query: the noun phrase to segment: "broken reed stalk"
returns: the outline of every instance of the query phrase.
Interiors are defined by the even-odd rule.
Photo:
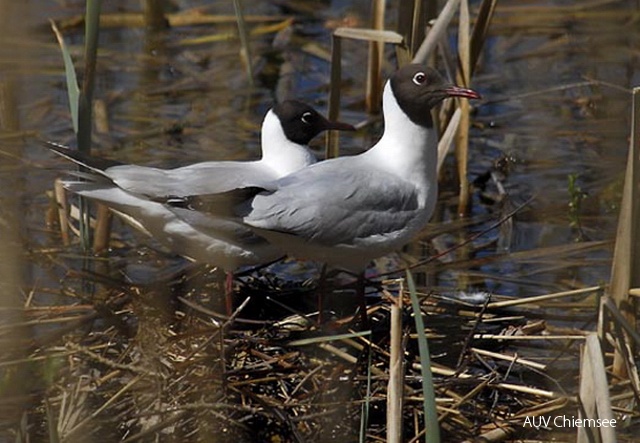
[[[534,303],[566,297],[582,295],[602,290],[603,286],[593,286],[591,287],[583,288],[536,296],[521,298],[519,299],[505,300],[497,302],[492,302],[487,305],[487,309],[506,308],[504,307],[516,306],[530,303]]]
[[[540,340],[544,341],[555,340],[584,340],[586,335],[577,335],[579,334],[571,335],[510,335],[492,334],[478,333],[473,336],[474,339],[479,340],[484,340],[489,339],[501,341],[507,341],[534,340]]]
[[[378,42],[381,46],[385,43],[391,43],[399,46],[403,46],[403,37],[397,33],[392,31],[352,28],[337,28],[334,32],[332,36],[331,69],[328,118],[336,121],[339,117],[340,101],[341,71],[341,48],[342,38],[347,38],[372,42]],[[337,131],[327,131],[325,147],[326,158],[333,158],[338,156],[338,135]]]
[[[397,297],[391,297],[390,306],[390,347],[389,370],[389,378],[387,390],[387,437],[386,441],[390,443],[399,443],[403,441],[402,423],[404,376],[404,371],[403,358],[404,354],[402,345],[403,331],[402,319],[403,309],[402,307],[403,295],[402,285]]]
[[[526,386],[509,383],[498,382],[489,384],[491,387],[515,392],[524,393],[546,398],[555,399],[561,396],[555,393],[556,392]],[[475,377],[467,373],[461,373],[453,369],[437,366],[431,366],[431,373],[447,377],[453,377],[465,380],[473,379]],[[421,370],[421,364],[415,363],[411,365],[414,370]],[[483,339],[487,336],[474,336],[474,339]],[[586,337],[582,336],[577,338],[583,339]],[[541,339],[541,337],[537,337],[536,338]]]
[[[109,118],[107,106],[106,101],[98,99],[94,101],[93,111],[94,115],[95,125],[95,129],[98,134],[108,134],[110,131]]]
[[[468,165],[468,151],[470,116],[470,105],[468,100],[458,100],[458,107],[461,113],[461,117],[457,133],[456,152],[456,157],[458,169],[459,185],[459,193],[458,213],[461,217],[468,212],[469,198]],[[458,59],[459,63],[457,77],[458,83],[465,87],[469,87],[471,74],[470,63],[470,20],[468,4],[468,0],[462,0],[460,4],[459,13],[458,42]]]
[[[640,274],[639,270],[640,262],[640,236],[638,226],[640,222],[640,194],[637,183],[640,170],[640,87],[633,90],[632,100],[631,135],[624,186],[613,259],[609,293],[619,310],[624,313],[628,321],[633,324],[635,310],[632,306],[633,300],[629,301],[629,289],[640,286]],[[616,349],[614,356],[612,372],[615,376],[623,378],[627,376],[624,356]],[[610,326],[603,323],[604,319],[601,312],[599,327],[599,334],[602,339]]]
[[[440,138],[438,145],[438,161],[437,168],[438,174],[447,155],[453,145],[455,138],[458,133],[458,129],[462,118],[462,110],[458,107],[454,112],[444,132]],[[464,104],[464,101],[460,102]]]
[[[105,251],[109,246],[112,218],[112,212],[107,206],[97,203],[96,223],[93,241],[93,251],[97,253]]]
[[[333,121],[337,121],[339,115],[340,105],[341,71],[341,57],[342,41],[340,36],[335,33],[332,36],[331,64],[328,118]],[[338,136],[337,131],[327,131],[325,142],[325,158],[328,159],[337,157],[339,149],[338,144]]]
[[[587,337],[582,355],[579,396],[584,412],[580,410],[580,419],[593,419],[610,420],[614,419],[609,396],[609,389],[602,350],[597,334],[591,333]],[[588,432],[597,432],[601,435],[598,441],[616,443],[615,427],[609,426],[603,426],[598,428],[578,427],[577,434],[577,443],[587,443],[592,441]]]
[[[601,299],[601,307],[606,308],[613,318],[613,319],[619,327],[625,330],[625,331],[635,343],[636,347],[640,347],[640,334],[634,329],[634,324],[629,322],[625,315],[620,311],[613,300],[610,297],[606,296]]]
[[[627,379],[617,384],[620,388],[623,384],[629,385],[631,393],[635,396],[635,402],[640,401],[640,377],[634,355],[634,349],[640,348],[640,335],[635,328],[635,324],[630,323],[627,319],[624,313],[619,310],[615,303],[608,295],[601,299],[599,315],[599,323],[607,324],[611,331],[604,334],[600,340],[605,340],[614,348],[614,357],[617,354],[624,365],[624,373]],[[617,402],[617,406],[628,404],[630,403],[626,401],[622,400]]]
[[[481,349],[477,348],[471,348],[471,351],[475,353],[480,355],[502,360],[510,361],[542,371],[546,370],[546,365],[542,364],[529,360],[521,358],[516,354],[512,355],[502,354]]]
[[[69,227],[69,210],[67,196],[61,180],[60,178],[56,178],[54,182],[54,197],[58,210],[58,217],[63,245],[67,246],[70,244]]]
[[[369,51],[367,77],[367,88],[365,101],[366,105],[366,109],[369,114],[378,114],[381,108],[382,90],[382,81],[381,77],[382,63],[384,56],[384,44],[380,41],[370,41],[369,47]],[[372,3],[372,29],[379,31],[384,29],[385,10],[386,0],[374,0]]]

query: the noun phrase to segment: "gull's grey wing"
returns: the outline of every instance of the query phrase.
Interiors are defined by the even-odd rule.
[[[141,230],[147,232],[159,239],[165,237],[164,228],[169,223],[187,223],[180,226],[198,231],[217,240],[239,245],[253,245],[266,242],[237,218],[225,216],[230,212],[227,206],[231,204],[224,198],[227,193],[210,195],[212,199],[221,199],[210,213],[154,201],[129,193],[109,182],[93,176],[97,181],[64,181],[65,188],[71,192],[99,201],[127,217],[127,221],[132,220],[137,220],[136,227]],[[220,215],[216,214],[219,206]]]
[[[77,164],[84,166],[96,174],[110,180],[125,191],[140,196],[144,196],[152,200],[170,197],[179,197],[220,193],[235,189],[255,186],[264,187],[270,182],[278,178],[275,172],[259,161],[218,161],[204,162],[168,170],[151,167],[132,165],[98,157],[90,156],[65,146],[52,142],[42,141],[50,150]],[[95,181],[97,177],[92,177],[90,181]]]
[[[235,244],[243,245],[247,246],[266,243],[266,240],[256,234],[248,227],[237,220],[226,218],[213,216],[194,210],[176,207],[170,209],[179,219],[186,223],[191,227],[218,240],[225,241]]]
[[[311,167],[302,172],[280,179],[277,191],[263,193],[256,196],[244,218],[245,223],[256,228],[289,234],[319,244],[328,246],[353,243],[368,237],[390,235],[405,228],[419,209],[418,196],[413,186],[401,179],[391,176],[380,176],[381,172],[367,168],[358,168],[356,163],[344,163],[345,168],[340,169],[340,164],[333,161],[331,167]]]
[[[251,229],[238,220],[212,216],[197,211],[170,207],[127,192],[110,182],[65,181],[64,186],[71,191],[92,199],[100,201],[116,211],[124,220],[135,228],[151,236],[175,253],[185,256],[194,260],[215,264],[231,270],[243,264],[256,263],[273,260],[284,253],[274,248],[264,239],[255,234]]]
[[[128,165],[117,166],[109,168],[105,172],[119,187],[131,193],[145,196],[151,199],[161,199],[169,197],[180,197],[221,193],[240,188],[265,185],[269,182],[276,179],[275,173],[266,166],[258,162],[230,162],[205,162],[170,170],[166,170],[142,166]]]

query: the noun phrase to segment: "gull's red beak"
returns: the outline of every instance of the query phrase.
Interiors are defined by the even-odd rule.
[[[473,90],[456,86],[450,86],[443,91],[450,96],[455,96],[462,97],[470,99],[481,99],[481,95]]]

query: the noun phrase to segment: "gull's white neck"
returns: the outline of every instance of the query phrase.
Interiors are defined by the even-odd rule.
[[[438,139],[435,127],[427,128],[413,123],[396,102],[389,80],[384,89],[383,98],[384,132],[379,142],[366,153],[382,168],[395,175],[414,184],[418,189],[423,198],[427,199],[431,194],[435,194],[437,187],[437,151]]]
[[[261,133],[262,157],[260,162],[268,166],[276,173],[278,177],[282,177],[314,163],[316,159],[312,152],[304,145],[297,144],[288,139],[285,134],[279,119],[272,110],[269,110],[263,122]]]

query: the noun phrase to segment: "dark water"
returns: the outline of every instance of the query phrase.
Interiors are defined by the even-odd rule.
[[[501,1],[472,85],[485,96],[474,111],[471,139],[470,181],[476,180],[493,170],[495,162],[506,159],[508,167],[499,182],[507,194],[501,203],[489,204],[475,191],[469,215],[481,221],[465,229],[452,230],[435,238],[439,249],[450,246],[493,223],[512,208],[534,197],[508,227],[482,235],[467,254],[453,260],[471,260],[469,267],[440,268],[433,282],[448,290],[480,290],[512,295],[529,295],[595,284],[609,279],[611,244],[576,253],[553,249],[534,257],[513,253],[614,238],[622,176],[625,167],[630,125],[630,89],[640,83],[638,8],[637,1],[606,2],[599,9],[577,9],[582,2],[523,1]],[[233,37],[199,45],[187,42],[197,37],[235,35],[236,23],[179,27],[154,34],[142,28],[105,28],[101,30],[95,97],[105,104],[108,114],[109,132],[94,134],[94,153],[121,161],[164,167],[174,167],[209,159],[246,159],[258,157],[260,121],[279,93],[299,97],[325,112],[328,98],[330,33],[337,26],[367,26],[369,1],[318,2],[244,2],[246,15],[296,15],[287,41],[274,48],[274,31],[251,37],[257,84],[251,87],[239,56],[239,41]],[[80,262],[71,256],[80,250],[62,246],[57,231],[44,225],[49,199],[45,194],[59,170],[69,167],[37,146],[32,135],[67,143],[73,140],[60,53],[46,20],[83,14],[84,1],[5,3],[4,21],[19,17],[21,25],[4,35],[0,51],[0,79],[11,86],[18,109],[18,127],[0,133],[1,216],[10,228],[4,259],[8,275],[19,276],[26,286],[42,288],[33,294],[33,302],[49,303],[61,276]],[[367,46],[362,42],[344,41],[342,118],[356,124],[367,119],[363,100]],[[141,271],[144,279],[167,263],[157,264],[152,242],[117,224],[117,233],[123,246],[112,251],[111,262],[122,265],[131,276]],[[342,153],[356,153],[370,147],[382,128],[375,123],[355,135],[341,136]],[[444,180],[437,229],[456,219],[456,181]],[[176,1],[178,11],[197,7],[210,14],[234,15],[232,2]],[[81,58],[82,27],[63,31],[76,59]],[[574,213],[570,212],[569,176],[574,176],[581,207]],[[131,2],[111,1],[103,4],[104,13],[132,10]],[[278,75],[285,61],[294,64],[295,74],[284,79]],[[395,2],[388,2],[389,27],[395,22]],[[572,6],[551,16],[543,6]],[[453,176],[454,161],[448,160],[445,177]],[[490,181],[486,191],[495,194],[499,188]],[[390,58],[384,70],[391,73],[395,62]],[[313,142],[322,156],[322,139]]]
[[[599,9],[608,15],[589,14],[580,16],[573,8],[551,17],[540,8],[545,2],[500,2],[493,31],[486,44],[473,84],[486,98],[477,106],[471,140],[470,181],[482,175],[500,158],[509,158],[509,171],[502,183],[513,206],[532,196],[536,197],[515,219],[512,232],[486,235],[484,240],[500,240],[496,249],[491,246],[472,252],[472,258],[570,243],[578,240],[610,240],[614,231],[619,183],[624,166],[629,130],[629,87],[640,82],[634,45],[639,35],[626,11],[634,10],[635,2],[612,2]],[[95,135],[95,153],[123,161],[169,168],[207,159],[254,158],[259,154],[258,134],[261,118],[279,92],[313,103],[322,109],[327,103],[328,61],[317,56],[314,48],[329,54],[331,28],[340,25],[366,26],[368,13],[366,2],[340,1],[312,10],[302,2],[265,2],[246,4],[246,15],[298,14],[287,43],[273,48],[274,32],[251,38],[257,74],[256,86],[251,88],[238,56],[239,44],[234,37],[207,44],[188,44],[187,39],[210,35],[234,35],[235,23],[181,27],[153,35],[142,28],[102,28],[95,97],[103,101],[109,114],[109,132]],[[25,46],[27,57],[16,78],[22,126],[46,138],[67,142],[72,140],[60,55],[44,19],[82,14],[82,1],[63,8],[24,6],[26,13],[32,16],[32,30],[42,31],[12,40]],[[367,48],[363,42],[344,42],[343,118],[356,122],[366,119],[362,104]],[[537,292],[519,279],[540,268],[532,263],[498,263],[475,269],[486,276],[473,280],[473,286],[509,294]],[[589,284],[608,278],[608,251],[589,255],[594,262],[585,271],[583,266],[564,266],[537,276],[534,282],[552,285],[566,278]],[[28,225],[37,231],[42,227],[43,193],[55,174],[41,168],[29,168],[24,195],[39,202]],[[357,153],[369,147],[381,129],[374,124],[372,130],[342,137],[343,153]],[[572,173],[585,197],[577,214],[580,229],[570,226],[568,178]],[[45,162],[45,166],[66,167],[32,144],[27,142],[26,155]],[[75,56],[81,56],[82,27],[64,31]],[[217,2],[200,8],[205,13],[233,15],[231,2]],[[476,199],[470,213],[500,218],[498,207],[483,205]],[[296,73],[284,81],[278,74],[283,62],[292,61]],[[106,14],[128,9],[125,2],[109,2],[103,6]],[[452,206],[444,207],[443,219],[456,217]],[[458,286],[455,275],[440,281],[442,285]],[[203,6],[181,1],[179,10]],[[516,283],[505,283],[495,276],[511,276]],[[457,188],[444,186],[442,195],[449,196]],[[394,23],[394,7],[388,7],[389,22]],[[26,241],[44,239],[31,231]],[[578,6],[572,2],[552,2],[556,5]],[[322,156],[322,138],[315,141]],[[394,69],[390,58],[386,71]]]

